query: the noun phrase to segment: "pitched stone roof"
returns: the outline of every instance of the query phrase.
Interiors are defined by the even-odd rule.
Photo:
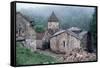
[[[80,40],[81,40],[78,34],[77,34],[71,31],[67,30],[66,31],[67,33],[76,38]]]
[[[16,14],[16,19],[18,16],[22,16],[20,17],[27,21],[33,26],[34,26],[33,23],[35,21],[32,21],[24,15],[22,13],[18,12]],[[19,17],[18,19],[20,19]]]
[[[17,12],[16,15],[20,15],[21,16],[26,20],[29,22],[31,21],[25,16],[21,13],[19,12]]]
[[[65,30],[59,30],[59,31],[53,34],[51,38],[54,37],[55,37],[67,31]]]
[[[48,22],[58,22],[58,18],[56,16],[54,12],[53,11],[51,15],[48,19]]]
[[[67,30],[71,31],[81,31],[81,29],[77,27],[72,27]]]
[[[55,36],[64,32],[65,32],[65,30],[61,30],[57,32],[52,36]]]
[[[80,37],[78,35],[71,31],[67,30],[61,30],[57,32],[51,37],[54,37],[61,34],[65,32],[66,33],[67,33],[72,36],[73,36],[78,39],[80,39]]]
[[[66,33],[67,33],[72,36],[80,40],[84,37],[83,36],[87,34],[87,31],[83,31],[78,34],[70,30],[61,30],[59,31],[54,34],[53,35],[51,38],[61,34],[65,32]]]

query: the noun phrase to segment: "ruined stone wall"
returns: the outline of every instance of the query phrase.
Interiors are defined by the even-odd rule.
[[[35,39],[36,39],[36,33],[32,27],[31,24],[29,21],[25,19],[24,16],[23,17],[21,13],[18,13],[16,14],[16,35],[17,37],[16,37],[18,39],[19,42],[23,43],[25,47],[30,48],[32,51],[36,51],[36,40]],[[19,38],[19,39],[18,38]],[[16,40],[17,41],[17,40]]]

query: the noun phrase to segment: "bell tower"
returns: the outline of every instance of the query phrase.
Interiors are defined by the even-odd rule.
[[[58,29],[59,31],[59,22],[57,17],[56,16],[54,12],[52,12],[52,13],[48,19],[48,30],[52,31],[53,33],[57,31]]]

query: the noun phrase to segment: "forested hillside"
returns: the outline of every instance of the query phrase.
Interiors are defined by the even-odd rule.
[[[71,27],[78,27],[84,30],[89,30],[90,22],[93,16],[92,16],[94,12],[94,8],[92,7],[83,7],[69,6],[46,6],[42,7],[44,6],[40,7],[42,6],[39,7],[39,5],[36,9],[36,6],[34,9],[34,6],[30,6],[32,7],[25,8],[25,6],[23,9],[17,10],[20,12],[28,18],[31,20],[29,21],[34,21],[34,24],[37,24],[35,25],[39,24],[45,26],[47,25],[48,17],[52,14],[50,13],[54,12],[58,18],[60,23],[60,27],[64,29]]]
[[[96,50],[97,46],[97,23],[96,19],[97,15],[96,17],[96,10],[93,14],[93,17],[90,23],[90,30],[92,38],[92,45],[94,50]]]

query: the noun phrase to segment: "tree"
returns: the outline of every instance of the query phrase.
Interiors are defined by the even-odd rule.
[[[34,27],[36,32],[41,33],[39,32],[44,32],[45,30],[44,26],[42,25],[35,25],[35,27]]]
[[[92,38],[92,46],[95,51],[97,44],[97,28],[96,15],[96,11],[94,11],[93,17],[91,22],[90,25],[90,30]]]

